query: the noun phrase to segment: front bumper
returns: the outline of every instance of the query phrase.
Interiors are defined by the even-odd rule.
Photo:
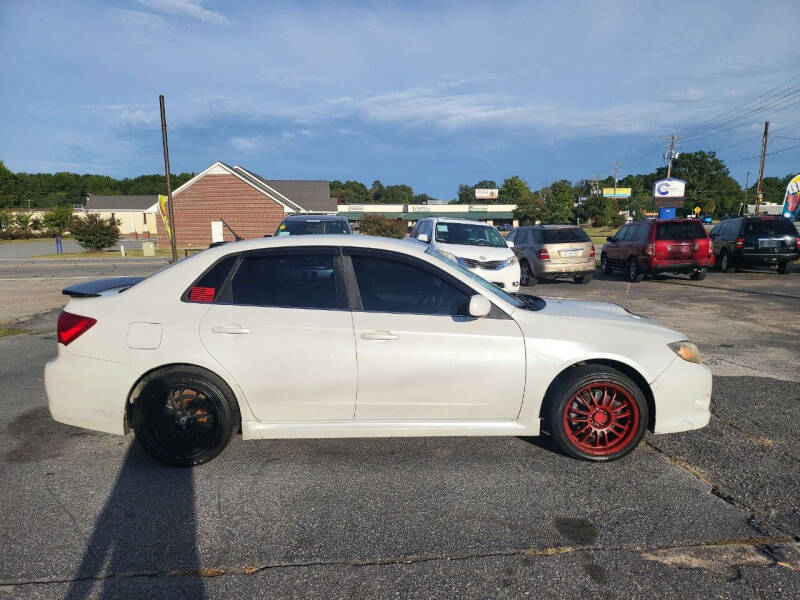
[[[710,369],[704,365],[688,362],[676,356],[669,366],[651,385],[655,406],[655,421],[654,434],[671,433],[701,428],[708,424],[710,417],[710,406],[712,386],[712,375]]]
[[[468,269],[486,280],[500,287],[510,293],[519,292],[520,269],[518,263],[498,270],[478,268]]]
[[[44,374],[45,386],[49,410],[54,420],[70,425],[116,434],[125,434],[125,407],[128,394],[136,379],[134,371],[126,365],[121,363],[73,355],[59,344],[59,353],[57,357],[46,364]]]

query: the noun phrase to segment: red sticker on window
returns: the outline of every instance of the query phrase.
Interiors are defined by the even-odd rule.
[[[191,287],[189,298],[191,302],[208,303],[214,302],[215,288],[209,287]]]

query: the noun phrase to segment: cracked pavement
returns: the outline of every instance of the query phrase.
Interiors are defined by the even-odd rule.
[[[539,284],[532,293],[612,301],[689,334],[699,345],[715,374],[711,424],[700,431],[648,437],[643,445],[624,460],[602,466],[575,461],[552,451],[547,438],[422,438],[234,441],[219,458],[193,471],[167,468],[153,462],[128,438],[86,431],[52,422],[47,411],[42,379],[43,363],[55,354],[55,310],[32,317],[17,325],[28,333],[0,340],[0,598],[255,598],[446,597],[490,598],[667,597],[775,598],[800,597],[800,452],[795,443],[800,391],[796,357],[800,349],[800,267],[789,277],[768,273],[710,274],[702,283],[675,276],[629,285],[620,278],[600,276],[586,287],[564,282]]]

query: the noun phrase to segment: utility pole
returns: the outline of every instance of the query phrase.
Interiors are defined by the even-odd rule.
[[[672,135],[670,143],[666,152],[665,151],[664,157],[668,162],[668,166],[667,179],[671,178],[672,161],[680,156],[677,150],[676,135]]]
[[[759,207],[763,199],[763,191],[762,187],[767,143],[769,126],[769,121],[766,121],[765,124],[762,145],[760,167],[754,215],[758,214]]]
[[[175,228],[170,176],[170,170],[166,120],[165,115],[165,110],[164,95],[159,95],[159,99],[161,120],[163,149],[165,166],[166,182],[168,201],[168,218],[170,225],[171,234],[170,239],[172,258],[172,263],[177,262],[176,232]]]
[[[746,216],[746,208],[747,204],[746,201],[747,195],[747,191],[749,184],[750,171],[747,171],[746,176],[746,183],[743,192],[743,199],[742,204],[738,213],[738,215],[745,214]]]
[[[618,161],[613,164],[612,168],[614,177],[614,198],[617,199],[617,189],[618,177],[619,171],[621,167],[621,163]]]

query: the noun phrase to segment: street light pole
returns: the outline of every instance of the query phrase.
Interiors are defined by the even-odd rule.
[[[170,225],[171,234],[170,239],[172,258],[172,263],[177,262],[176,232],[175,228],[170,176],[170,170],[167,131],[164,96],[159,94],[159,99],[161,120],[163,149],[165,168],[167,193],[168,199],[168,218]]]

